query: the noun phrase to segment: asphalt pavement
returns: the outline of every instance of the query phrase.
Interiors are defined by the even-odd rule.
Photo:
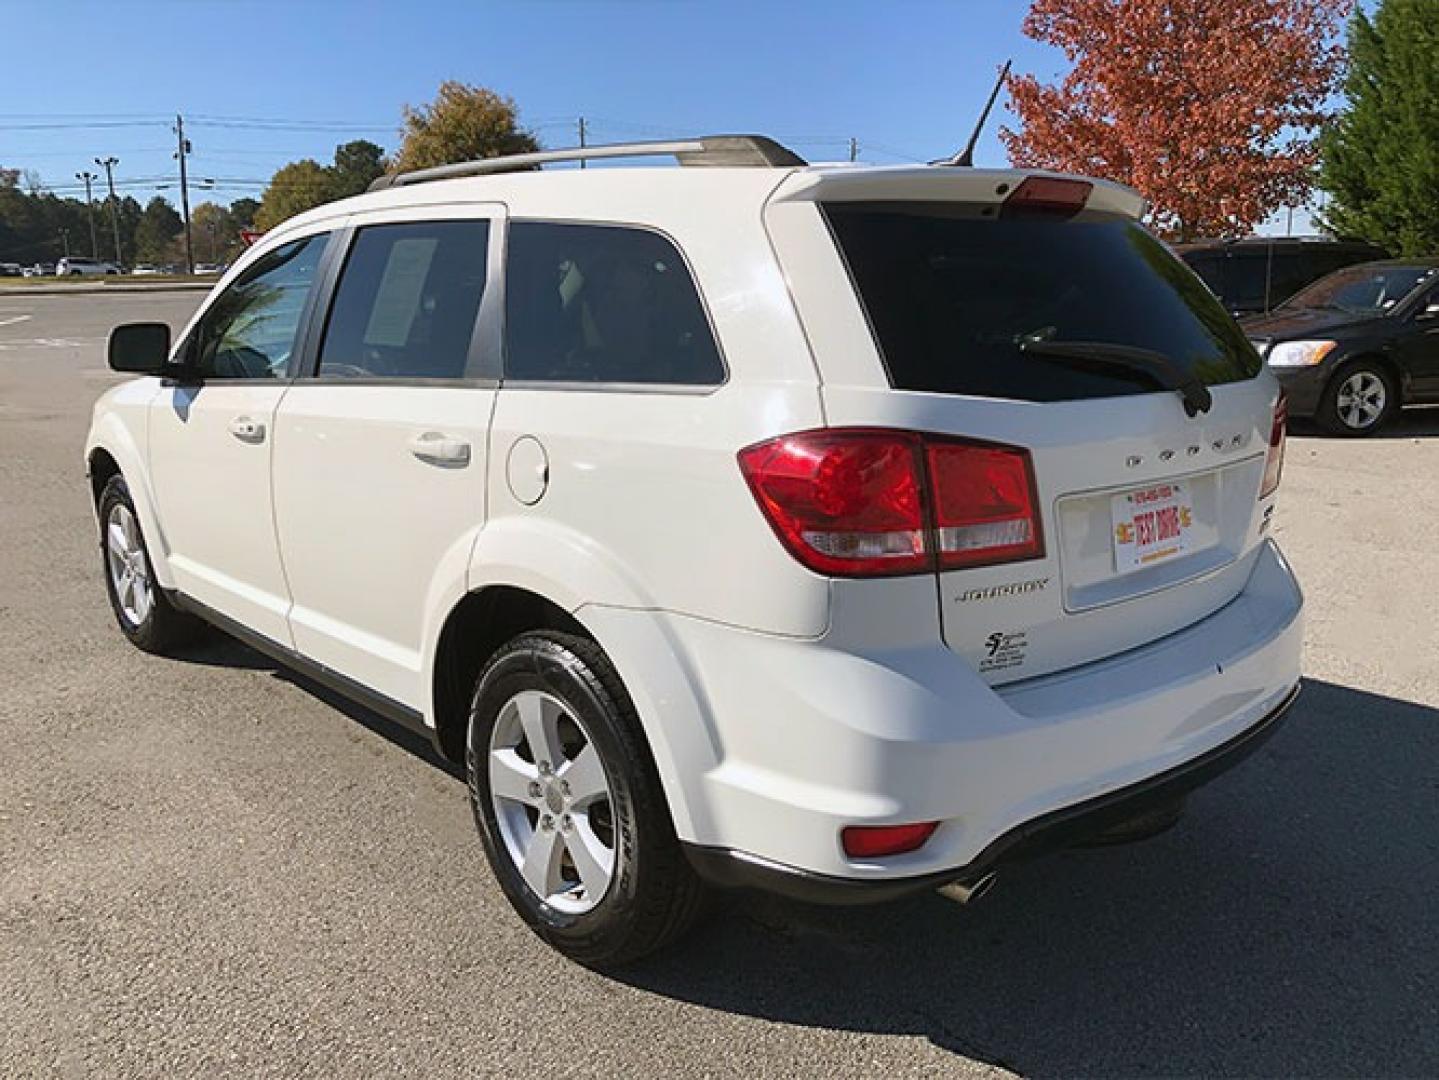
[[[1411,414],[1392,436],[1354,444],[1305,434],[1291,439],[1276,531],[1308,594],[1307,686],[1286,727],[1254,757],[1195,796],[1181,826],[1141,846],[1060,855],[1009,873],[981,903],[967,910],[935,895],[870,909],[813,909],[768,898],[742,898],[681,946],[615,978],[585,971],[545,948],[512,914],[486,869],[460,781],[417,738],[292,676],[238,643],[219,637],[180,660],[153,659],[126,645],[107,607],[80,452],[93,400],[115,379],[104,368],[103,337],[119,321],[187,318],[199,293],[0,297],[0,1076],[864,1076],[983,1076],[1007,1070],[1035,1076],[1410,1076],[1439,1074],[1439,620],[1435,620],[1439,414]]]

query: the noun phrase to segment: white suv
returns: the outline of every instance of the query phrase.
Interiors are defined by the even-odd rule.
[[[114,264],[100,260],[80,257],[68,256],[61,259],[56,265],[55,276],[100,276],[118,274],[118,270]]]
[[[869,901],[929,887],[970,898],[1003,863],[1090,836],[1137,836],[1173,820],[1185,792],[1242,756],[1273,728],[1298,690],[1302,595],[1268,531],[1282,462],[1284,417],[1278,385],[1204,284],[1138,224],[1142,199],[1114,184],[1034,172],[947,167],[813,167],[760,137],[717,138],[495,159],[385,179],[370,193],[298,216],[266,236],[221,281],[172,349],[164,324],[121,326],[109,342],[112,368],[144,374],[101,398],[85,450],[113,606],[124,634],[147,651],[174,649],[204,619],[397,721],[429,733],[444,756],[466,764],[475,817],[497,879],[521,915],[552,945],[589,964],[619,963],[661,946],[693,921],[709,884],[762,887],[813,900]],[[554,159],[672,153],[686,167],[536,170]]]

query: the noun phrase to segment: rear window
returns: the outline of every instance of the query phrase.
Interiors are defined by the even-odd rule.
[[[1047,402],[1154,392],[1160,388],[1140,373],[1104,366],[1063,366],[1023,352],[1019,344],[1027,335],[1057,342],[1106,343],[1159,352],[1209,386],[1251,378],[1261,370],[1261,360],[1216,298],[1163,244],[1136,223],[1120,220],[995,220],[973,205],[918,203],[830,203],[823,206],[870,321],[895,389]]]

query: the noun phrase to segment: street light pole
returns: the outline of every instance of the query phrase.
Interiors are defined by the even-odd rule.
[[[116,196],[113,178],[113,167],[119,163],[119,158],[111,156],[103,159],[98,158],[94,159],[96,164],[105,169],[109,194],[115,252],[116,272],[120,271],[123,261],[118,224],[118,200]]]
[[[92,258],[98,259],[98,244],[94,216],[92,192],[92,182],[98,178],[98,174],[89,173],[89,170],[75,174],[76,178],[83,181],[85,187],[91,239]]]

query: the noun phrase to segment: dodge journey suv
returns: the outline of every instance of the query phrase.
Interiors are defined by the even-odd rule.
[[[207,622],[430,738],[465,769],[477,827],[499,886],[541,937],[585,964],[618,964],[668,943],[693,923],[712,887],[762,888],[816,901],[865,902],[930,888],[972,899],[1006,863],[1088,838],[1144,835],[1173,820],[1186,792],[1240,758],[1271,731],[1297,692],[1302,597],[1269,532],[1283,456],[1284,400],[1254,349],[1201,281],[1140,225],[1141,197],[1116,184],[1048,173],[949,167],[812,167],[767,138],[730,136],[522,155],[386,177],[371,192],[294,217],[261,239],[225,276],[174,342],[164,323],[124,325],[109,340],[110,366],[137,375],[99,400],[85,451],[110,599],[121,631],[139,648],[164,654]],[[672,155],[682,167],[541,170],[553,160]]]

